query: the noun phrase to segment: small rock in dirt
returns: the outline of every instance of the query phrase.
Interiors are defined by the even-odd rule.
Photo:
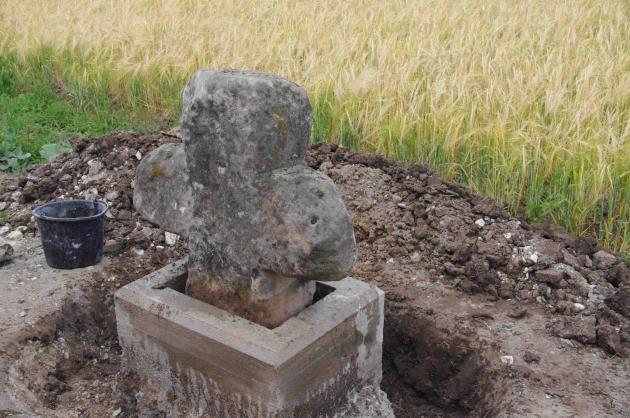
[[[93,187],[83,192],[82,194],[85,200],[95,200],[98,198],[99,194],[97,189]]]
[[[118,416],[122,413],[122,409],[121,408],[117,408],[119,409],[114,410],[111,415],[114,418]]]
[[[510,310],[507,315],[512,318],[517,319],[523,318],[527,313],[528,312],[526,308],[521,306],[517,306]]]
[[[105,198],[110,202],[116,200],[119,196],[119,192],[115,190],[108,192],[105,194]]]
[[[0,202],[0,211],[4,211],[8,205],[6,202]]]
[[[28,210],[22,210],[12,216],[10,221],[11,225],[15,226],[19,226],[24,225],[30,222],[31,216],[32,216],[30,211]]]
[[[56,190],[57,185],[52,179],[48,178],[43,178],[35,182],[28,181],[23,189],[23,193],[21,197],[21,202],[28,202],[33,201],[39,199],[44,199]]]
[[[474,205],[473,210],[475,212],[492,218],[507,217],[510,215],[505,208],[498,203],[490,199],[484,198],[480,198],[478,202]]]
[[[605,303],[612,309],[624,316],[630,318],[630,286],[626,286],[619,289],[612,297],[605,299]]]
[[[503,356],[501,356],[500,359],[502,364],[509,365],[511,366],[514,362],[514,360],[513,356],[507,355]]]
[[[403,215],[402,222],[403,222],[407,225],[414,225],[415,221],[415,220],[411,211],[406,211],[404,217]]]
[[[99,160],[97,159],[93,159],[87,162],[88,167],[89,165],[88,176],[95,176],[101,173],[104,167],[103,163]]]
[[[4,235],[8,233],[11,229],[11,227],[7,225],[0,227],[0,235]]]
[[[537,280],[541,282],[546,283],[554,287],[559,287],[560,282],[566,277],[566,273],[564,271],[552,269],[543,269],[545,270],[540,270],[535,273]]]
[[[7,239],[14,241],[17,241],[22,239],[23,237],[23,233],[19,230],[15,230],[6,235]]]
[[[583,276],[572,267],[565,264],[560,263],[555,265],[555,268],[565,272],[569,278],[568,282],[570,283],[571,287],[575,290],[576,294],[583,297],[587,297],[590,291],[589,283]]]
[[[596,318],[593,316],[589,316],[579,317],[574,317],[564,318],[555,325],[554,330],[555,335],[567,339],[572,339],[580,342],[584,344],[594,344],[596,341]]]
[[[10,196],[11,200],[15,202],[19,202],[20,199],[22,195],[22,192],[20,191],[14,191]]]
[[[523,356],[523,360],[528,363],[536,363],[540,362],[541,357],[537,354],[529,351],[526,351]]]
[[[0,263],[3,263],[9,260],[13,257],[14,250],[12,246],[10,244],[6,243],[2,243],[2,241],[0,238]]]
[[[475,223],[476,225],[481,228],[485,226],[485,221],[481,218],[480,218],[475,221]]]
[[[601,250],[593,254],[593,260],[596,266],[602,269],[608,269],[612,267],[617,261],[616,257],[614,255],[602,250]]]
[[[591,259],[588,255],[582,254],[578,257],[578,259],[583,266],[588,268],[592,268],[593,266],[592,260]]]
[[[596,251],[597,247],[597,242],[594,238],[590,237],[580,237],[575,240],[575,248],[578,253],[590,256]]]
[[[428,234],[427,224],[422,224],[417,226],[416,227],[413,232],[414,237],[418,239],[422,239],[425,238]]]
[[[558,225],[550,223],[541,223],[535,226],[535,227],[543,236],[549,238],[558,243],[560,243],[564,246],[574,247],[575,243],[575,238],[571,235],[562,227]]]
[[[577,313],[582,311],[585,310],[585,306],[583,304],[579,303],[573,303],[573,311]]]
[[[179,238],[179,235],[172,233],[168,232],[165,232],[165,243],[170,246],[171,246],[175,245]]]
[[[112,239],[110,239],[105,242],[104,247],[104,253],[107,254],[117,254],[121,252],[123,248],[123,243]]]
[[[597,325],[597,344],[611,354],[617,354],[624,355],[625,351],[621,343],[620,335],[615,329],[615,328],[607,324]]]
[[[455,266],[454,264],[450,262],[446,262],[444,265],[444,271],[448,274],[454,276],[463,275],[465,274],[465,270],[464,268]]]
[[[19,314],[20,317],[25,317],[27,314],[27,312],[25,311],[21,311]]]
[[[564,263],[576,269],[580,268],[581,264],[578,258],[573,255],[566,249],[562,249],[561,251],[563,264]]]
[[[128,238],[130,242],[143,248],[147,248],[151,242],[150,238],[147,232],[143,229],[137,229],[128,234]]]
[[[616,287],[621,287],[624,283],[630,285],[630,271],[624,262],[619,262],[616,266],[611,269],[606,277],[607,281]]]

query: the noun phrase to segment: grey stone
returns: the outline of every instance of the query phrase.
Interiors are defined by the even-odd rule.
[[[563,318],[559,323],[554,326],[554,331],[556,335],[562,338],[575,340],[585,344],[594,344],[596,341],[596,318],[593,316],[575,316],[573,317]]]
[[[566,249],[562,249],[561,251],[562,255],[562,259],[563,263],[568,265],[576,269],[578,269],[582,267],[582,266],[578,258],[570,253]]]
[[[262,324],[275,327],[310,304],[314,290],[312,279],[339,280],[349,275],[356,258],[355,243],[350,217],[332,181],[322,174],[305,166],[304,159],[310,138],[311,107],[304,89],[288,80],[262,73],[234,71],[198,71],[185,87],[180,125],[186,154],[186,160],[194,197],[192,222],[189,231],[189,274],[187,291],[194,297]]]
[[[555,287],[559,287],[560,282],[566,277],[566,273],[564,271],[551,269],[543,269],[545,270],[540,270],[535,273],[537,280],[548,284]]]
[[[385,392],[375,385],[365,386],[359,390],[354,391],[349,395],[347,404],[334,414],[334,418],[395,418],[391,404]]]
[[[15,241],[20,240],[23,238],[23,233],[19,230],[15,230],[7,234],[6,237],[9,240]]]
[[[12,246],[1,238],[0,239],[0,263],[3,263],[13,258],[14,250]]]
[[[119,196],[119,192],[115,190],[108,192],[105,194],[105,198],[110,202],[116,200]]]
[[[141,161],[136,172],[134,193],[133,198],[134,207],[141,217],[159,226],[165,230],[180,235],[187,235],[192,221],[192,212],[193,196],[188,177],[185,152],[182,144],[164,144],[144,157]]]
[[[583,297],[587,297],[590,291],[589,283],[583,276],[572,267],[565,264],[559,263],[554,265],[554,269],[557,269],[563,271],[569,277],[568,281],[571,286],[577,294]]]
[[[602,269],[606,269],[610,268],[617,262],[617,258],[612,254],[602,250],[601,250],[593,254],[593,260],[596,266]]]

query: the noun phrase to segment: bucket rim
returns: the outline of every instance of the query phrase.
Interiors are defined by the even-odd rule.
[[[32,214],[36,219],[41,220],[55,222],[82,222],[97,219],[104,216],[108,209],[108,205],[103,202],[95,200],[70,199],[68,200],[60,200],[46,203],[33,209]],[[62,203],[73,203],[73,202],[93,204],[98,205],[100,210],[95,214],[87,217],[67,218],[59,218],[46,216],[38,212],[44,209],[44,208]]]

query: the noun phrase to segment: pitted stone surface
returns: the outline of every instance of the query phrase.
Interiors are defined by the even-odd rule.
[[[164,144],[147,155],[139,164],[136,174],[133,201],[135,208],[142,217],[150,222],[158,225],[165,230],[180,235],[187,236],[192,219],[192,210],[193,196],[187,172],[186,157],[182,144]]]
[[[329,178],[305,166],[304,159],[310,138],[311,107],[304,89],[285,79],[262,73],[233,71],[198,71],[186,86],[180,123],[186,158],[186,164],[194,201],[189,231],[189,274],[187,292],[194,297],[267,326],[276,326],[311,303],[314,287],[310,280],[339,280],[349,275],[356,257],[355,244],[351,220],[337,190]]]

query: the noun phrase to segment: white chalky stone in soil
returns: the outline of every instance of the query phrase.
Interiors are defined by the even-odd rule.
[[[7,239],[15,241],[20,240],[23,238],[23,234],[22,232],[18,230],[15,230],[10,233],[6,235]]]
[[[179,235],[172,233],[168,232],[165,232],[165,241],[167,245],[171,246],[175,245],[179,238]]]

